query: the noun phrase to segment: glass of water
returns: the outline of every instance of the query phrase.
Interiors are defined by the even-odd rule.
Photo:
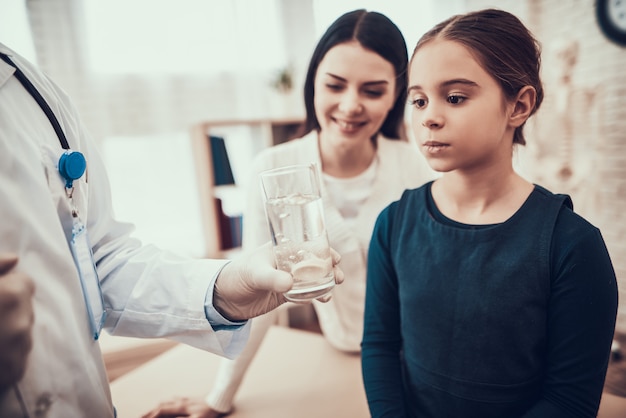
[[[265,202],[266,214],[271,235],[277,268],[292,274],[294,281],[293,287],[285,295],[286,299],[295,302],[303,302],[324,296],[331,292],[335,284],[329,243],[325,223],[320,188],[319,172],[315,164],[282,167],[262,172],[260,176]]]

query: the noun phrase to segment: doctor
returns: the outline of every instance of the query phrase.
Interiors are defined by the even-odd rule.
[[[0,416],[4,418],[23,417],[114,417],[115,413],[97,338],[104,327],[110,334],[140,337],[167,337],[227,357],[235,357],[244,346],[248,336],[248,319],[270,311],[286,301],[281,294],[292,286],[291,275],[274,269],[271,247],[266,245],[234,261],[186,259],[141,243],[130,237],[134,227],[114,220],[109,186],[103,164],[68,97],[49,79],[16,53],[0,43],[0,272]],[[335,267],[336,282],[343,282],[343,273]],[[335,265],[339,260],[338,253],[334,253]]]

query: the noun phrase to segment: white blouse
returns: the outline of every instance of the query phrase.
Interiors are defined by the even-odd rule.
[[[334,205],[338,210],[346,222],[348,227],[352,227],[353,223],[359,212],[359,210],[368,199],[370,197],[373,185],[376,178],[379,163],[377,155],[366,170],[356,176],[348,178],[338,178],[322,172],[322,176],[328,196]]]

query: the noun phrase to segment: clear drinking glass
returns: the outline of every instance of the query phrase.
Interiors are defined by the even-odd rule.
[[[266,214],[271,235],[276,263],[279,269],[291,273],[294,279],[293,288],[284,295],[287,299],[294,302],[304,302],[323,296],[331,292],[335,284],[329,243],[326,229],[322,202],[320,192],[320,183],[318,170],[316,164],[288,166],[265,171],[260,174],[262,188],[264,193]]]

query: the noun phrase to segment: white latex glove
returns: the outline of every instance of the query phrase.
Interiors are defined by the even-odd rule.
[[[26,368],[27,358],[32,346],[32,330],[34,319],[32,300],[34,292],[34,283],[29,277],[14,270],[19,258],[14,254],[5,254],[0,254],[0,371],[0,394],[7,390],[12,385],[21,379]]]
[[[288,273],[276,269],[271,243],[267,243],[263,246],[232,261],[223,268],[216,281],[213,299],[214,307],[225,317],[233,321],[243,321],[264,314],[287,302],[283,294],[293,286],[293,277]],[[336,284],[341,284],[344,279],[344,275],[337,265],[340,260],[340,256],[335,250],[331,249],[334,275]],[[331,295],[317,299],[323,302],[330,300]]]

